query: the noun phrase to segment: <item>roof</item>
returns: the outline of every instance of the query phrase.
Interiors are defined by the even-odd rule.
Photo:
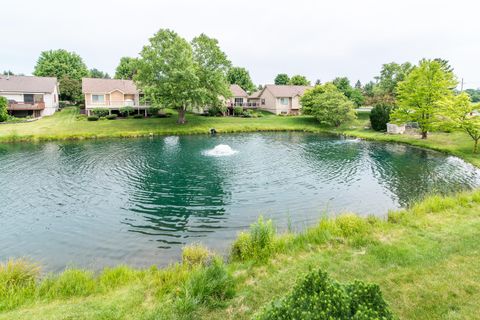
[[[132,80],[114,79],[87,78],[82,78],[82,93],[109,93],[118,90],[126,94],[135,94],[139,93],[136,86]]]
[[[240,86],[236,84],[232,84],[231,86],[230,84],[230,89],[234,97],[248,97],[248,95],[245,90],[243,90]]]
[[[299,95],[303,95],[306,90],[312,88],[312,86],[307,86],[285,85],[267,85],[266,84],[265,89],[269,90],[275,97],[293,97]]]
[[[0,92],[15,92],[38,93],[49,93],[53,92],[57,85],[57,78],[53,77],[47,77],[25,76],[11,76],[2,75],[0,78]]]
[[[259,90],[255,92],[250,95],[249,98],[260,98],[260,96],[263,90]]]

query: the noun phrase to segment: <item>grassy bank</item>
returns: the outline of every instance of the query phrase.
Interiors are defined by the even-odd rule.
[[[321,221],[315,226],[300,234],[274,234],[265,241],[268,245],[258,246],[249,233],[240,236],[236,243],[234,252],[226,266],[214,263],[216,270],[202,265],[209,253],[200,248],[194,248],[187,252],[184,262],[165,269],[132,270],[126,267],[108,269],[95,276],[86,271],[70,270],[61,275],[48,277],[44,281],[31,283],[23,276],[25,291],[18,287],[17,293],[0,300],[1,319],[249,319],[267,303],[289,291],[299,276],[313,269],[321,268],[343,283],[358,279],[379,284],[384,296],[394,313],[402,319],[476,319],[480,293],[480,250],[478,244],[480,233],[480,191],[443,198],[431,197],[407,210],[390,213],[388,221],[382,221],[374,218],[364,219],[351,215]],[[252,229],[257,233],[269,232],[265,222]],[[242,256],[240,248],[247,248],[255,254]],[[0,289],[2,282],[2,272],[0,272]]]

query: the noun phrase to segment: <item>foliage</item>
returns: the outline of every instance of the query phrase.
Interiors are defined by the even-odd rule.
[[[389,123],[390,119],[390,114],[392,110],[392,106],[389,105],[384,103],[377,103],[372,109],[370,113],[370,121],[372,129],[376,131],[383,131],[387,130],[387,123]]]
[[[182,264],[190,266],[196,266],[207,265],[213,257],[213,253],[205,247],[199,244],[186,245],[182,250]]]
[[[89,121],[97,121],[99,120],[99,116],[95,115],[91,115],[93,116],[88,116],[87,119]]]
[[[475,103],[480,102],[480,89],[466,89],[465,92],[471,97],[471,101]]]
[[[292,291],[282,299],[273,302],[255,319],[260,320],[302,319],[323,320],[371,319],[394,319],[393,315],[383,298],[379,286],[372,284],[366,284],[360,281],[355,281],[351,284],[343,285],[330,278],[326,272],[320,270],[313,271],[308,274],[296,284]]]
[[[140,119],[144,118],[144,115],[142,114],[134,114],[133,117],[135,119]]]
[[[402,64],[398,64],[394,62],[390,62],[392,63],[383,64],[379,76],[375,77],[377,81],[377,85],[375,87],[375,94],[379,96],[390,96],[393,100],[396,96],[397,92],[396,93],[397,84],[402,81],[405,80],[409,73],[413,70],[413,66],[410,62],[406,62]]]
[[[120,60],[119,64],[116,68],[114,79],[121,79],[132,80],[136,74],[137,73],[138,65],[138,59],[136,58],[126,57],[122,57]]]
[[[39,289],[42,295],[51,298],[67,298],[75,296],[86,296],[95,292],[96,283],[92,272],[88,271],[73,269],[68,269],[56,277],[46,278],[41,284]]]
[[[7,109],[8,105],[8,101],[5,97],[1,96],[0,97],[0,122],[2,122],[7,121],[8,117],[8,113]]]
[[[110,120],[114,120],[117,119],[118,115],[116,114],[111,114],[109,115],[108,116],[107,114],[106,119]]]
[[[390,117],[396,122],[417,122],[420,128],[422,134],[422,138],[426,140],[428,132],[434,128],[441,106],[440,102],[453,97],[453,90],[458,84],[452,71],[446,71],[443,64],[435,60],[427,60],[425,59],[420,61],[419,66],[415,67],[408,75],[405,80],[398,84],[397,91],[398,109],[397,107]]]
[[[305,76],[301,75],[295,75],[291,77],[288,83],[290,85],[308,86],[310,85],[310,82]]]
[[[256,87],[255,86],[252,81],[249,73],[245,68],[239,67],[233,67],[231,68],[230,68],[227,74],[227,79],[230,84],[236,84],[246,91],[250,93],[254,91]]]
[[[358,107],[363,105],[365,100],[362,93],[361,88],[353,88],[350,83],[349,79],[346,77],[336,77],[332,82],[337,88],[339,90]]]
[[[225,104],[222,103],[217,105],[209,106],[207,110],[209,116],[216,116],[220,115],[224,116],[227,111],[227,108]]]
[[[156,116],[158,115],[160,110],[161,110],[161,108],[157,106],[151,106],[147,108],[147,114],[151,116]]]
[[[92,114],[97,116],[100,117],[104,117],[108,115],[109,115],[109,109],[103,108],[95,108],[91,110]]]
[[[459,129],[467,133],[470,138],[474,141],[473,153],[478,153],[478,143],[480,139],[480,116],[474,112],[477,110],[471,102],[470,97],[467,93],[464,92],[456,96],[451,97],[442,102],[443,105],[441,117],[443,122],[455,129]]]
[[[320,123],[338,127],[342,123],[356,119],[354,104],[340,91],[332,83],[327,83],[327,84],[316,86],[314,88],[307,90],[301,99],[302,109],[305,115],[306,114],[315,116]]]
[[[89,70],[89,77],[94,78],[106,79],[110,79],[111,78],[109,74],[107,73],[105,73],[95,68]]]
[[[254,260],[259,261],[267,259],[273,252],[274,246],[274,240],[275,230],[271,220],[265,221],[261,215],[257,222],[251,225],[248,233],[240,233],[238,237],[232,246],[232,251],[231,253],[232,259],[241,261],[253,259]]]
[[[243,110],[244,110],[242,106],[236,106],[233,108],[233,112],[235,116],[241,116],[243,114]]]
[[[121,116],[127,117],[134,113],[135,111],[133,107],[128,106],[124,106],[124,107],[119,108],[119,112]]]
[[[82,59],[78,54],[61,49],[57,50],[43,51],[38,59],[33,73],[35,76],[52,77],[59,79],[61,89],[60,94],[60,100],[67,100],[77,102],[81,94],[81,79],[89,75],[89,72],[85,64]],[[76,86],[79,88],[75,89],[71,86]]]
[[[290,79],[288,75],[284,73],[281,73],[276,76],[274,81],[275,85],[288,85],[290,81]]]

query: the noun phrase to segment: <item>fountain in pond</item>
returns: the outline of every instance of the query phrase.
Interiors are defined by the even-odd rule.
[[[223,156],[230,156],[237,153],[239,151],[232,149],[229,145],[221,144],[216,146],[212,149],[205,151],[204,154],[208,156],[220,157]]]

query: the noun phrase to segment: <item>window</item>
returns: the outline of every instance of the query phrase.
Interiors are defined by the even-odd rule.
[[[34,103],[40,103],[44,102],[43,95],[44,94],[35,94],[34,97]]]
[[[92,95],[92,103],[96,103],[100,104],[104,103],[105,99],[105,96],[103,95]]]
[[[265,105],[265,99],[261,99],[261,104],[264,105]]]
[[[288,105],[289,103],[289,98],[280,98],[279,101],[280,99],[280,104],[284,105]]]
[[[235,98],[235,105],[238,106],[242,106],[243,104],[243,98]]]
[[[34,95],[32,94],[24,94],[24,103],[27,104],[33,104],[34,102]]]

